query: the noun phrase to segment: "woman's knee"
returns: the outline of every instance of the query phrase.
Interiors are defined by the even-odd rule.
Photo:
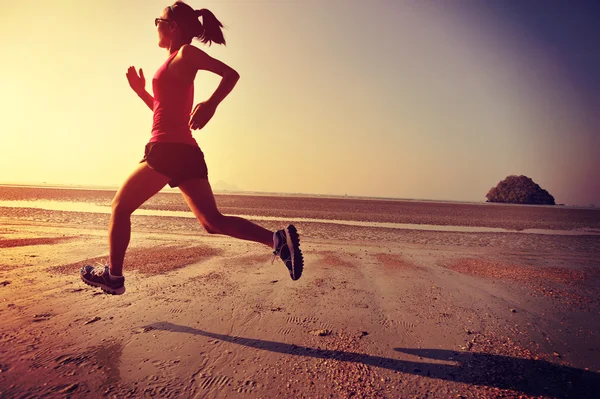
[[[223,230],[222,225],[223,227],[223,222],[225,217],[220,213],[218,212],[214,214],[207,217],[206,216],[200,221],[207,233],[212,234],[221,234]]]
[[[206,224],[202,224],[205,230],[208,234],[219,234],[221,233],[210,225]]]
[[[112,213],[113,215],[122,216],[129,216],[137,209],[132,209],[132,207],[128,205],[124,200],[123,202],[119,196],[115,196],[113,199],[111,204],[112,208]]]

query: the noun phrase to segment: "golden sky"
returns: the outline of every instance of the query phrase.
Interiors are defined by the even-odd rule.
[[[188,1],[195,8],[209,8],[226,26],[227,47],[213,46],[204,50],[238,70],[242,78],[205,129],[193,133],[205,154],[213,187],[255,191],[483,201],[488,190],[510,174],[526,174],[556,197],[556,202],[586,205],[600,202],[598,140],[578,94],[552,53],[518,26],[464,6],[470,2],[444,3],[401,1],[222,1]],[[3,57],[0,76],[2,120],[0,155],[0,183],[36,183],[118,186],[140,161],[145,143],[149,140],[152,114],[128,86],[125,73],[130,64],[144,70],[150,92],[152,75],[169,54],[158,46],[153,20],[168,3],[153,0],[85,1],[73,0],[37,1],[23,0],[3,4],[3,21],[0,25],[0,40]],[[196,80],[196,102],[205,100],[217,86],[218,78],[202,72]]]

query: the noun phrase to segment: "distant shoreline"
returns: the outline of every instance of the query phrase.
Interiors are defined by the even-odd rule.
[[[483,201],[468,201],[452,200],[407,198],[387,197],[375,197],[351,195],[318,194],[298,193],[259,192],[247,191],[238,191],[214,190],[216,195],[260,196],[265,197],[273,196],[282,197],[328,198],[337,199],[344,199],[386,201],[414,202],[437,203],[460,204],[496,206],[532,206],[538,208],[542,207],[559,208],[582,209],[600,210],[600,208],[593,206],[559,204],[555,205],[509,204],[511,203],[495,203]],[[0,183],[0,187],[27,188],[74,190],[101,191],[117,191],[119,187],[115,186],[94,186],[72,185],[59,185],[25,184]],[[180,194],[174,190],[169,188],[161,190],[160,194]]]
[[[350,199],[381,200],[421,202],[455,203],[474,204],[486,204],[485,201],[478,202],[451,200],[420,199],[408,198],[384,197],[377,197],[350,195],[319,194],[301,193],[258,192],[250,191],[241,191],[215,190],[215,194],[238,195],[263,196],[276,196],[299,197],[321,198]],[[53,185],[31,184],[18,184],[0,183],[0,187],[34,188],[47,189],[81,190],[98,191],[114,191],[118,190],[119,186],[94,186],[72,185]],[[180,194],[174,190],[168,188],[165,190],[161,190],[161,193],[170,194]]]

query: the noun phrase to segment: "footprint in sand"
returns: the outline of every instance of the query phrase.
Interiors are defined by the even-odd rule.
[[[246,394],[251,393],[256,384],[254,381],[250,380],[245,380],[244,382],[239,385],[242,385],[238,387],[237,392],[240,393]]]
[[[36,369],[43,368],[49,368],[55,359],[50,348],[48,348],[36,352],[33,358],[31,363],[30,368]]]
[[[202,390],[209,391],[214,391],[218,389],[221,389],[227,385],[232,381],[231,377],[223,376],[204,376],[200,381],[198,385]]]
[[[413,339],[415,336],[414,330],[416,326],[414,323],[408,321],[402,320],[396,320],[388,319],[383,323],[387,327],[395,327],[399,329],[402,334]]]
[[[90,355],[88,354],[81,354],[77,355],[62,355],[55,359],[56,363],[58,363],[58,365],[54,367],[56,369],[62,366],[69,364],[73,364],[78,366],[84,363],[90,359]]]
[[[322,322],[319,324],[319,328],[321,329],[328,330],[334,330],[334,328],[333,324],[324,322]]]
[[[413,323],[402,320],[402,321],[397,322],[399,325],[406,329],[414,329],[416,327]]]
[[[292,333],[293,332],[293,328],[289,328],[283,327],[278,330],[278,333],[282,335],[288,335]]]
[[[297,316],[287,316],[285,320],[287,323],[299,325],[305,327],[309,327],[311,323],[316,323],[319,321],[318,318],[314,317],[304,317],[304,318]]]

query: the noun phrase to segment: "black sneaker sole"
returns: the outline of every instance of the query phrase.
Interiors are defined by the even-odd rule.
[[[286,235],[286,241],[291,252],[292,269],[290,273],[292,280],[297,280],[301,277],[303,270],[303,257],[302,253],[300,249],[300,241],[299,236],[296,229],[294,225],[289,225],[284,231]]]
[[[125,286],[117,288],[113,288],[100,283],[98,283],[86,280],[83,276],[81,276],[81,280],[86,284],[93,287],[101,288],[105,293],[113,295],[121,295],[125,293]]]

